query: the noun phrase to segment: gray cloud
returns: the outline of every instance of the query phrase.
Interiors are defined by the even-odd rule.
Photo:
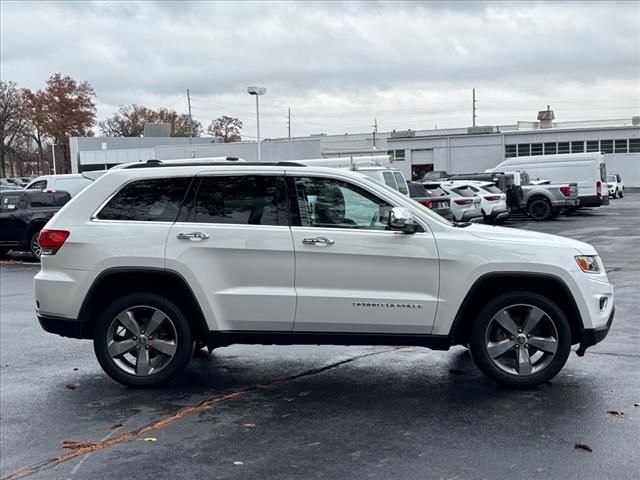
[[[414,122],[458,125],[467,117],[469,88],[478,87],[486,121],[511,122],[526,112],[529,118],[546,102],[554,101],[574,116],[627,117],[640,108],[640,8],[638,3],[414,2],[339,3],[335,2],[193,2],[68,2],[64,3],[2,2],[2,78],[15,80],[24,87],[40,88],[51,73],[59,71],[91,82],[98,95],[101,117],[109,113],[119,104],[147,102],[157,107],[179,101],[187,87],[193,91],[195,112],[205,120],[223,112],[240,115],[249,129],[253,105],[243,89],[248,84],[267,84],[270,94],[264,98],[265,120],[279,123],[265,126],[268,135],[282,134],[284,108],[294,104],[303,134],[319,130],[334,131],[360,125],[365,130],[377,114],[389,128],[402,128]]]

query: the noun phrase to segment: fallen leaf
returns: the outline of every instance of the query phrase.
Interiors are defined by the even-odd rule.
[[[464,374],[464,371],[457,369],[450,369],[449,372],[450,373],[458,375]]]
[[[93,402],[89,402],[88,406],[92,407],[96,407],[103,406],[104,404],[104,402],[100,401],[91,401]]]
[[[613,411],[608,411],[606,412],[612,415],[619,418],[624,418],[624,412],[620,411],[615,411],[611,410]]]
[[[113,429],[111,430],[119,428],[123,426],[123,423],[119,422],[118,422],[114,424],[109,428]]]
[[[636,402],[638,403],[634,403],[634,407],[640,407],[640,402]]]
[[[575,445],[575,449],[578,449],[583,450],[589,452],[593,452],[592,448],[585,444],[578,443],[576,444]]]
[[[304,392],[300,392],[299,395],[301,397],[307,396],[311,394],[311,391],[302,391]]]
[[[157,438],[153,437],[145,437],[143,440],[146,442],[156,442],[157,440]]]
[[[242,461],[233,461],[233,464],[236,465],[243,465],[244,462]]]
[[[75,384],[66,384],[66,388],[73,390],[77,388],[77,385]]]
[[[74,367],[73,370],[74,371],[78,371],[79,370],[78,367]]]
[[[63,442],[63,448],[66,449],[73,449],[88,448],[92,447],[96,445],[94,442],[86,441],[70,441],[66,440],[64,441]]]
[[[256,424],[254,423],[244,423],[243,426],[247,428],[255,428],[256,426]]]

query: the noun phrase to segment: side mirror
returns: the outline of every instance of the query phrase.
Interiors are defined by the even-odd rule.
[[[415,221],[410,209],[402,207],[395,207],[390,210],[388,225],[391,230],[398,231],[409,234],[415,233],[418,229],[418,225]]]

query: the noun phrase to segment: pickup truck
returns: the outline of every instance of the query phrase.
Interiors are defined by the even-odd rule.
[[[511,172],[493,172],[450,175],[450,179],[459,180],[493,181],[499,188],[507,194],[507,204],[512,211],[524,211],[533,219],[537,221],[547,220],[555,217],[563,211],[579,206],[577,183],[543,184],[532,184],[527,172],[519,171]]]

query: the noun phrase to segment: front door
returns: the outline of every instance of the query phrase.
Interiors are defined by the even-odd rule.
[[[166,251],[166,268],[178,272],[187,279],[199,301],[211,330],[232,331],[291,331],[295,312],[294,259],[291,234],[289,226],[283,175],[267,174],[247,171],[240,174],[213,173],[197,177],[193,198],[188,198],[183,209],[187,210],[172,227],[168,237]]]
[[[289,185],[295,184],[295,199],[292,195],[292,233],[296,259],[295,285],[298,298],[294,328],[295,332],[429,334],[432,330],[437,304],[439,277],[439,263],[434,239],[430,230],[408,235],[387,230],[387,216],[392,205],[361,186],[325,176],[294,176]]]

